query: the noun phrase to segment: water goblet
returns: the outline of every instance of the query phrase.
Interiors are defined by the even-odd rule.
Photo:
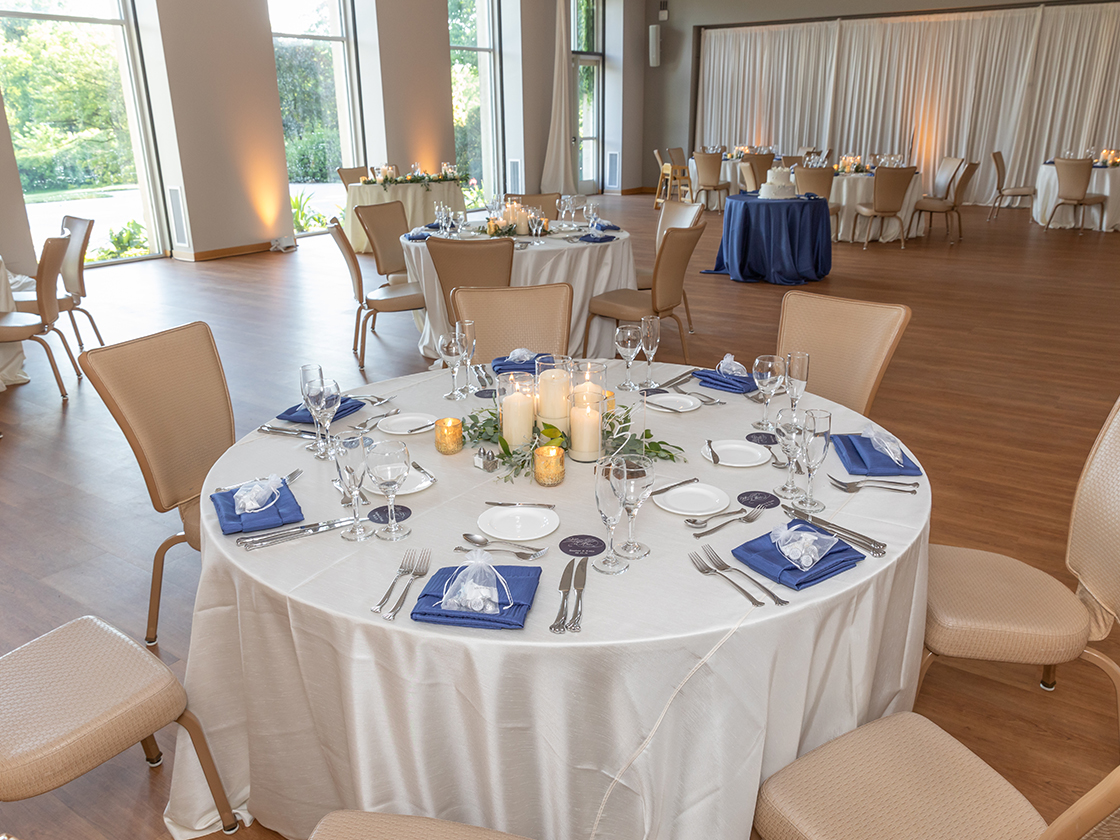
[[[443,398],[450,400],[458,400],[466,398],[458,387],[458,374],[463,360],[464,352],[463,343],[458,335],[454,333],[440,335],[437,344],[437,349],[442,360],[452,371],[452,388]]]
[[[534,208],[530,211],[529,218],[529,222],[530,230],[534,238],[531,244],[539,246],[543,244],[542,236],[544,221],[543,215],[539,209]]]
[[[785,382],[792,408],[796,410],[798,402],[805,392],[809,373],[809,364],[810,358],[809,353],[801,351],[794,351],[787,354],[786,359],[786,371]]]
[[[769,406],[772,398],[784,381],[786,367],[785,362],[780,356],[764,355],[756,358],[753,368],[753,376],[755,384],[762,393],[764,398],[764,409],[762,419],[754,423],[753,427],[760,430],[770,432],[774,430],[774,425],[769,418]]]
[[[614,553],[623,560],[635,560],[648,555],[650,548],[634,539],[634,523],[638,509],[647,498],[652,490],[655,479],[655,473],[652,459],[643,455],[630,454],[616,457],[611,465],[611,484],[619,498],[627,516],[628,534],[627,539],[622,545],[615,548]]]
[[[641,323],[641,338],[642,348],[647,361],[647,375],[646,380],[640,383],[642,388],[658,388],[658,384],[652,377],[652,366],[654,357],[659,346],[660,334],[660,318],[655,315],[643,317]]]
[[[814,477],[817,469],[823,462],[831,443],[831,412],[819,409],[812,409],[805,412],[804,422],[797,434],[798,442],[799,458],[807,473],[805,496],[794,502],[794,507],[802,512],[813,513],[824,510],[824,504],[814,499],[812,493]]]
[[[638,385],[631,380],[631,367],[642,345],[642,335],[640,326],[631,324],[625,324],[618,327],[615,334],[615,346],[626,362],[626,380],[618,386],[619,390],[628,391],[634,391],[639,389]]]
[[[621,497],[616,493],[612,484],[612,471],[614,458],[604,458],[597,462],[594,469],[594,490],[598,511],[608,531],[607,551],[592,562],[592,567],[605,574],[619,574],[629,568],[629,562],[619,557],[614,550],[614,535],[624,510]]]
[[[590,229],[593,225],[593,221],[597,218],[597,212],[598,208],[596,202],[584,202],[582,209],[585,221]]]
[[[558,213],[559,229],[567,229],[567,226],[564,222],[566,218],[566,214],[568,207],[568,196],[561,196],[556,202]]]
[[[376,441],[369,449],[366,458],[370,474],[380,490],[387,498],[389,517],[389,523],[374,531],[374,536],[387,541],[395,541],[405,538],[411,533],[411,529],[397,522],[394,501],[409,472],[410,458],[407,447],[403,442],[395,440]]]
[[[362,487],[369,475],[367,460],[367,452],[373,441],[363,433],[349,433],[341,436],[336,440],[335,453],[335,461],[340,483],[350,497],[355,524],[341,533],[342,538],[351,541],[361,541],[369,538],[374,532],[373,526],[361,516],[360,509]]]
[[[462,353],[461,363],[467,366],[467,372],[464,385],[460,390],[464,397],[470,393],[469,376],[470,366],[475,352],[476,344],[475,322],[471,320],[460,320],[455,323],[455,333],[460,342]]]
[[[774,489],[773,493],[781,498],[795,500],[803,496],[803,492],[796,486],[795,475],[795,466],[798,459],[798,435],[805,422],[805,412],[783,407],[778,412],[774,430],[775,435],[787,460],[787,479],[781,487]]]
[[[467,219],[465,211],[455,211],[454,215],[455,231],[455,238],[460,239],[462,238],[462,232],[467,229]]]
[[[322,366],[310,364],[300,367],[300,391],[304,407],[311,411],[307,395],[307,387],[309,383],[323,380]],[[319,452],[324,450],[324,445],[322,441],[321,428],[318,422],[312,414],[316,429],[316,440],[305,447],[308,451]]]
[[[337,382],[333,380],[316,380],[308,384],[307,393],[308,408],[318,425],[322,425],[324,441],[324,447],[316,453],[316,458],[322,460],[332,459],[334,455],[333,444],[330,434],[330,427],[341,400],[341,391]]]

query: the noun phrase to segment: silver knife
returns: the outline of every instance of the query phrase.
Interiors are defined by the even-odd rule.
[[[574,587],[576,591],[576,601],[572,618],[568,624],[566,629],[571,632],[580,632],[581,628],[580,624],[582,615],[582,595],[585,585],[588,560],[585,556],[579,563],[576,569],[574,580]]]
[[[424,468],[415,461],[411,461],[412,468],[416,470],[430,480],[431,483],[436,483],[437,479],[433,474]]]
[[[488,506],[511,507],[522,507],[520,506],[554,509],[557,505],[540,503],[523,503],[505,502],[489,501],[485,503]]]
[[[665,388],[680,384],[688,380],[698,369],[694,369],[678,376],[667,382],[663,383],[660,387]]]
[[[559,590],[563,595],[561,604],[556,619],[550,627],[551,632],[558,634],[564,633],[566,628],[567,620],[567,607],[569,594],[571,587],[574,568],[576,561],[573,557],[565,568],[559,586]]]
[[[434,421],[406,430],[404,434],[410,434],[417,433],[421,431],[429,429],[434,427],[435,424]]]
[[[238,537],[236,541],[237,545],[243,545],[247,542],[253,542],[266,540],[270,538],[294,534],[304,530],[323,525],[333,525],[353,522],[353,517],[349,516],[338,519],[296,526],[273,531],[246,536]]]
[[[307,536],[332,530],[355,523],[353,517],[349,517],[340,522],[324,522],[297,533],[279,536],[260,542],[247,542],[242,544],[243,548],[250,551],[302,538]]]
[[[885,555],[886,551],[883,544],[859,534],[835,527],[810,515],[797,511],[786,509],[787,514],[791,517],[801,518],[813,525],[833,535],[855,547],[863,549],[875,557],[881,557]]]
[[[854,537],[867,541],[869,543],[885,549],[888,545],[871,537],[843,526],[840,526],[813,514],[803,513],[787,505],[783,505],[783,509],[790,514],[804,519],[816,525],[827,528],[850,534]]]
[[[304,438],[305,439],[315,439],[316,436],[314,432],[304,430],[276,427],[266,424],[259,426],[257,431],[268,434],[273,434]]]
[[[667,486],[656,490],[650,493],[650,496],[654,496],[662,494],[678,487],[698,482],[699,478],[690,478]]]

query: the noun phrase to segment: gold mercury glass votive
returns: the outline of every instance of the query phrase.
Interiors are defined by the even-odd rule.
[[[615,392],[608,390],[604,392],[604,396],[607,402],[606,409],[613,412],[616,408],[615,397]]]
[[[438,452],[445,455],[455,454],[463,450],[463,434],[462,421],[457,418],[444,418],[435,422],[435,445]]]
[[[565,473],[565,452],[560,446],[542,446],[534,449],[534,476],[537,483],[542,486],[556,486],[563,482]]]

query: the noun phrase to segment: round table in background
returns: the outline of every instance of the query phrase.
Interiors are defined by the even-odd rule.
[[[855,209],[858,204],[872,204],[874,195],[874,176],[870,173],[838,173],[833,182],[830,201],[841,205],[838,222],[839,227],[837,238],[844,241],[861,241],[865,231],[864,224],[878,224],[872,219],[859,217]],[[924,193],[920,173],[915,173],[905,195],[902,208],[899,214],[904,224],[909,225],[914,206]],[[896,222],[884,219],[878,241],[893,242],[899,238],[899,228]],[[925,229],[925,222],[920,220],[915,229],[915,235],[921,235]]]
[[[1095,229],[1100,227],[1100,213],[1104,213],[1103,229],[1107,232],[1120,229],[1120,167],[1094,166],[1087,192],[1109,196],[1102,209],[1100,205],[1085,208],[1085,229]],[[1045,225],[1058,200],[1058,180],[1055,165],[1048,163],[1040,166],[1037,177],[1037,193],[1032,205],[1032,218],[1038,224]],[[1057,212],[1050,226],[1054,228],[1073,228],[1081,215],[1081,210],[1071,206]]]
[[[800,196],[790,199],[761,199],[756,193],[736,195],[729,199],[725,208],[722,238],[714,268],[707,273],[727,273],[738,282],[766,282],[782,285],[797,285],[822,279],[831,270],[831,229],[827,200]]]
[[[461,185],[456,181],[441,182],[410,184],[394,184],[387,187],[380,184],[352,184],[348,187],[343,228],[354,250],[359,253],[369,253],[373,251],[353,209],[357,206],[402,201],[410,229],[435,221],[435,208],[437,203],[442,203],[457,211],[466,211]]]

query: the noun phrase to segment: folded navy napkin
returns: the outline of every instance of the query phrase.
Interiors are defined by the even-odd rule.
[[[703,386],[719,390],[735,393],[748,393],[758,390],[750,373],[745,377],[724,374],[716,370],[701,369],[692,372],[693,377],[697,378]]]
[[[425,225],[424,228],[431,230],[439,230],[439,222],[433,222]]]
[[[421,241],[425,240],[431,236],[431,234],[426,232],[420,232],[414,233],[410,232],[406,237],[411,241]]]
[[[834,434],[831,438],[836,452],[850,475],[885,476],[919,476],[923,474],[920,468],[906,453],[902,452],[903,465],[900,466],[886,454],[875,449],[870,438],[857,435]]]
[[[590,233],[580,237],[579,241],[591,243],[604,243],[614,241],[616,237],[609,235],[596,235]]]
[[[619,226],[609,223],[600,222],[593,226],[595,230],[602,231],[616,230],[620,230]]]
[[[412,620],[449,625],[498,629],[522,629],[533,601],[542,568],[530,566],[502,566],[493,567],[506,581],[512,600],[507,596],[505,587],[498,583],[498,614],[489,614],[443,609],[438,606],[443,597],[444,588],[448,580],[462,567],[444,567],[435,572],[422,591],[411,614]]]
[[[791,589],[799,590],[818,583],[854,567],[865,556],[841,539],[809,570],[801,570],[787,559],[772,540],[770,534],[766,533],[759,537],[733,549],[732,554],[749,568]],[[821,533],[828,533],[800,519],[792,519],[790,525],[800,524]]]
[[[301,404],[290,407],[276,417],[281,420],[298,423],[313,423],[314,421],[308,409]],[[348,397],[343,397],[334,416],[335,420],[343,418],[361,409],[364,405],[363,401]]]
[[[542,359],[551,360],[551,355],[542,353],[535,356],[533,358],[523,362],[512,362],[508,361],[508,356],[498,357],[493,360],[491,364],[492,369],[495,375],[517,372],[526,372],[535,374],[536,370],[535,364],[537,359]]]
[[[223,534],[230,534],[263,530],[303,521],[305,516],[285,480],[279,490],[279,496],[275,504],[261,511],[248,512],[240,515],[235,512],[234,494],[238,491],[235,489],[213,494],[210,497],[214,505]]]

